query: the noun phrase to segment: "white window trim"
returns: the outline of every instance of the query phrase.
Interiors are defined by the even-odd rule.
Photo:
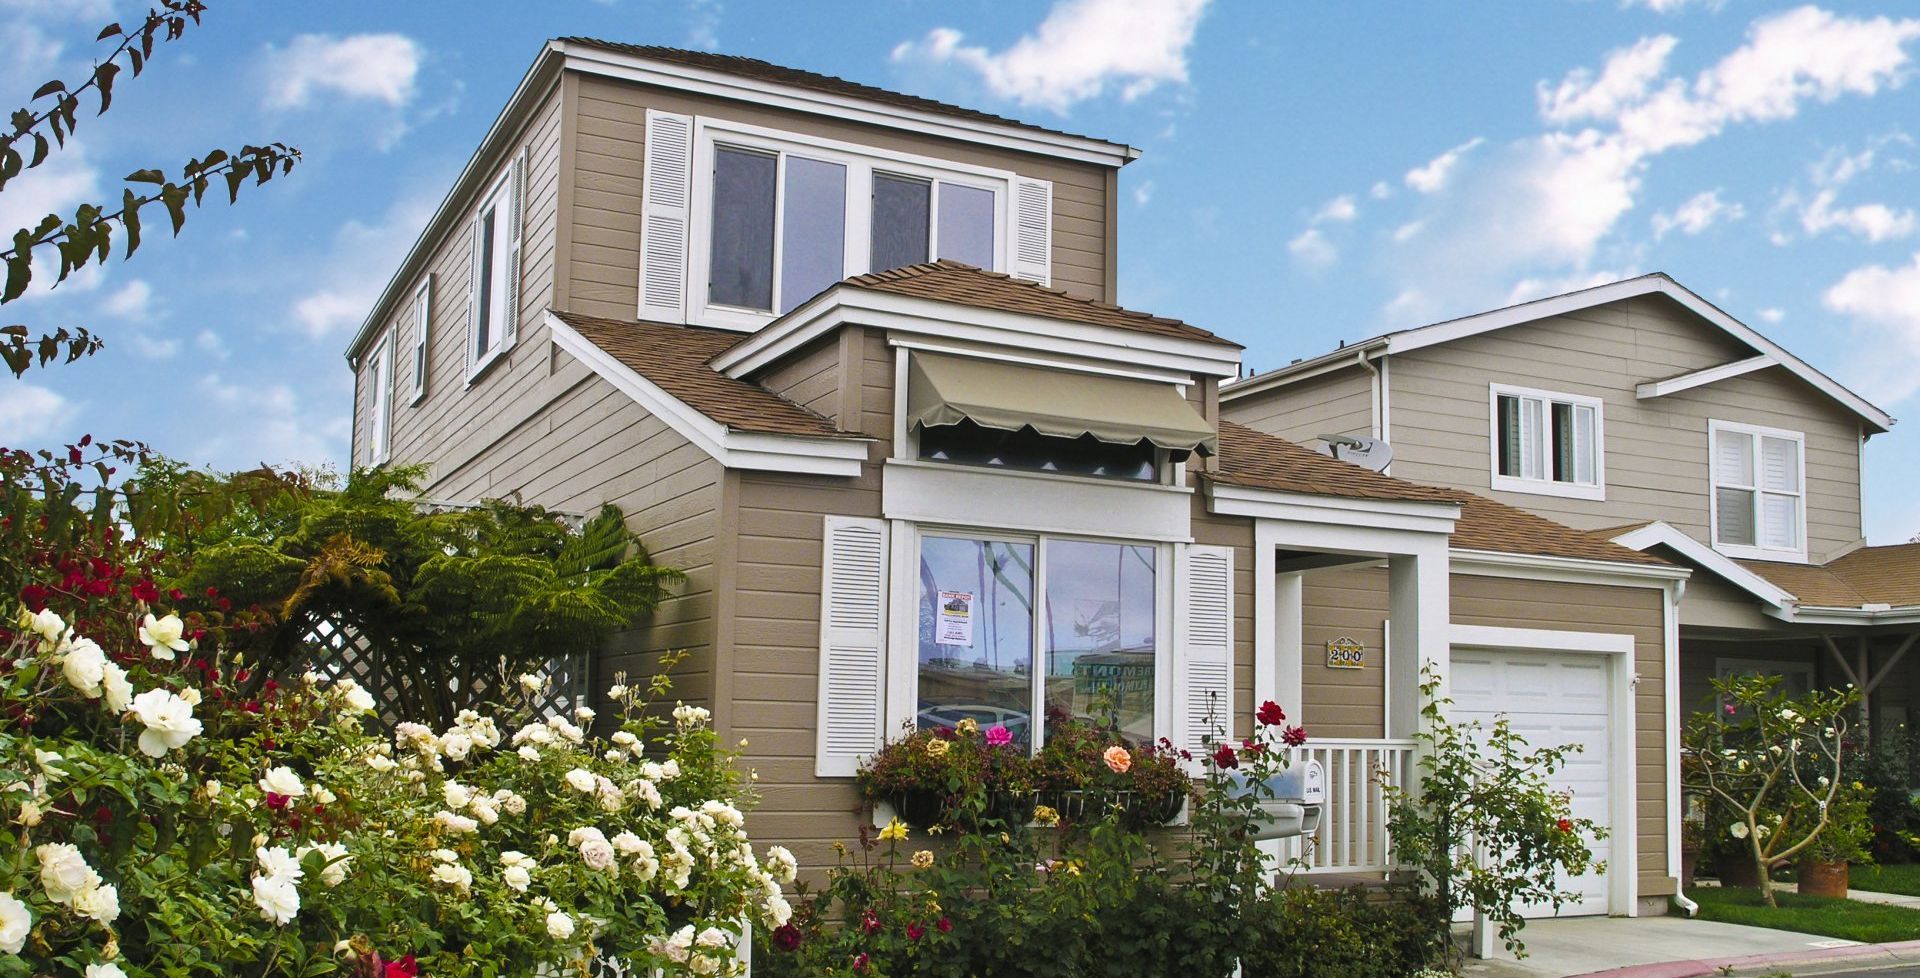
[[[689,323],[754,331],[779,317],[778,313],[708,303],[713,194],[712,173],[716,144],[782,154],[776,174],[773,285],[774,305],[779,306],[782,213],[778,203],[784,191],[785,152],[847,166],[846,219],[843,243],[843,267],[849,276],[865,273],[871,258],[871,190],[874,171],[961,184],[992,192],[995,197],[995,256],[992,270],[1006,272],[1012,252],[1014,173],[772,129],[699,116],[694,122],[688,245],[687,306]],[[929,222],[930,258],[937,257],[938,201],[936,193]]]
[[[410,406],[417,406],[425,400],[427,394],[431,355],[430,341],[433,291],[433,275],[429,272],[415,293],[413,316],[414,323],[412,367],[413,371]]]
[[[919,564],[922,540],[926,535],[1025,543],[1034,545],[1034,612],[1032,626],[1033,681],[1030,745],[1036,752],[1044,743],[1044,685],[1041,681],[1045,634],[1044,606],[1047,541],[1079,541],[1153,547],[1155,555],[1154,739],[1174,736],[1173,696],[1176,552],[1174,544],[1135,538],[1072,533],[1016,531],[953,523],[889,520],[895,553],[888,590],[897,599],[889,603],[887,680],[883,708],[886,731],[897,731],[918,721],[918,652]]]
[[[484,353],[476,348],[478,317],[478,309],[469,310],[465,340],[471,365],[466,373],[465,384],[470,387],[495,363],[509,352],[517,340],[517,335],[509,336],[504,331],[504,322],[489,323],[490,333],[497,338],[495,345]],[[513,168],[510,164],[481,198],[481,202],[474,212],[474,230],[470,237],[473,247],[478,248],[479,218],[489,207],[502,206],[502,218],[510,221]],[[475,302],[488,301],[487,297],[480,296],[478,287],[470,287],[469,292]],[[513,229],[507,228],[507,242],[511,244]],[[504,288],[507,283],[497,283],[497,287]],[[469,268],[473,269],[475,262],[469,261]],[[510,260],[508,269],[513,270],[513,264]]]
[[[378,340],[369,361],[376,374],[371,392],[369,454],[369,463],[375,465],[383,463],[389,458],[393,423],[393,335],[391,331]]]
[[[1500,384],[1489,384],[1489,430],[1488,459],[1491,489],[1500,491],[1598,501],[1604,501],[1606,496],[1604,417],[1604,402],[1599,398]],[[1593,484],[1560,482],[1549,479],[1530,479],[1502,474],[1499,470],[1499,452],[1503,439],[1500,423],[1499,399],[1502,395],[1561,402],[1591,408],[1594,412]]]
[[[1803,432],[1710,419],[1708,423],[1707,467],[1708,475],[1708,530],[1715,550],[1729,557],[1773,561],[1806,562],[1808,550],[1807,537],[1808,479],[1805,461],[1805,436]],[[1753,436],[1755,540],[1755,545],[1724,543],[1718,537],[1718,483],[1715,471],[1717,438],[1723,430]],[[1778,496],[1785,493],[1759,489],[1761,457],[1760,437],[1769,437],[1793,441],[1797,447],[1797,469],[1799,477],[1796,536],[1798,546],[1790,549],[1770,548],[1759,545],[1761,539],[1758,524],[1761,512],[1759,496],[1765,491]]]

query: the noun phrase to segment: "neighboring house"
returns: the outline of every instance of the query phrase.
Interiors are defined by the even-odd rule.
[[[1080,713],[1111,697],[1127,734],[1197,746],[1204,735],[1247,734],[1256,703],[1275,698],[1305,721],[1330,778],[1331,808],[1313,859],[1316,871],[1383,871],[1385,809],[1372,770],[1409,771],[1422,670],[1448,677],[1460,713],[1485,718],[1508,711],[1531,738],[1584,744],[1580,762],[1561,776],[1578,812],[1608,825],[1607,874],[1580,881],[1582,913],[1663,912],[1678,871],[1675,606],[1686,568],[1480,495],[1380,475],[1221,418],[1220,386],[1242,374],[1239,345],[1188,324],[1114,306],[1118,170],[1137,155],[1131,148],[742,58],[567,38],[548,43],[348,349],[357,380],[353,463],[424,464],[429,496],[453,501],[508,496],[569,511],[619,504],[658,560],[688,571],[686,588],[606,650],[597,685],[684,648],[675,695],[710,706],[723,741],[742,739],[762,797],[755,836],[787,844],[816,869],[853,830],[855,768],[891,734],[974,716],[1040,742],[1050,708]]]
[[[1861,469],[1865,442],[1895,423],[1886,413],[1664,274],[1654,274],[1344,345],[1339,350],[1226,385],[1221,394],[1224,416],[1269,433],[1309,443],[1322,434],[1378,437],[1391,444],[1393,476],[1474,491],[1694,568],[1679,607],[1683,709],[1703,707],[1715,675],[1778,673],[1791,689],[1852,684],[1866,690],[1870,730],[1883,731],[1907,723],[1920,683],[1920,658],[1906,654],[1920,633],[1920,545],[1864,547]]]

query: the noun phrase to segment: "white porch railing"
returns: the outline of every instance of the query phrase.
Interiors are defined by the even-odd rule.
[[[1385,784],[1400,786],[1410,783],[1414,774],[1414,744],[1413,740],[1315,739],[1294,750],[1294,764],[1313,759],[1321,764],[1325,775],[1326,799],[1319,825],[1312,837],[1291,842],[1285,854],[1290,858],[1304,856],[1307,873],[1377,873],[1394,869],[1388,827],[1388,808]]]

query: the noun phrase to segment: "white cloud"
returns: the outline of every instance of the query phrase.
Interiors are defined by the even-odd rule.
[[[1537,84],[1536,90],[1541,116],[1551,122],[1561,123],[1614,117],[1625,106],[1645,99],[1652,84],[1664,73],[1667,59],[1679,41],[1667,34],[1642,39],[1632,46],[1611,52],[1597,77],[1590,69],[1580,68],[1568,73],[1559,84],[1550,88],[1544,80]]]
[[[719,0],[688,0],[687,9],[689,24],[685,43],[690,48],[707,51],[718,50],[720,43],[718,31],[723,11]]]
[[[203,329],[195,335],[194,345],[201,353],[218,361],[225,361],[231,356],[222,337],[212,329]]]
[[[933,29],[923,39],[899,43],[890,54],[894,62],[956,63],[975,71],[994,95],[1065,114],[1074,104],[1103,95],[1110,83],[1118,85],[1122,99],[1130,101],[1162,85],[1187,82],[1187,51],[1209,0],[1056,0],[1040,26],[999,53],[980,46],[965,45],[963,33],[947,26]]]
[[[1700,7],[1716,13],[1724,7],[1726,0],[1622,0],[1621,8],[1643,7],[1658,14],[1676,14],[1689,7]]]
[[[50,438],[71,421],[76,411],[75,406],[61,395],[47,388],[23,381],[10,378],[0,385],[0,432],[4,432],[8,447],[18,448]]]
[[[1369,193],[1372,198],[1376,200],[1385,200],[1391,197],[1394,191],[1392,185],[1386,181],[1376,181],[1370,189]]]
[[[1344,223],[1354,220],[1358,213],[1354,198],[1350,195],[1341,195],[1330,200],[1321,207],[1311,221],[1316,224],[1330,222]]]
[[[85,144],[70,139],[65,148],[55,152],[40,167],[28,170],[7,183],[5,195],[0,195],[0,239],[9,240],[16,229],[36,227],[50,212],[71,221],[75,207],[84,202],[104,203],[101,173],[91,161]],[[50,246],[36,249],[32,283],[17,301],[28,302],[43,299],[53,294],[72,295],[97,289],[103,279],[102,266],[89,263],[55,286],[59,257]]]
[[[219,424],[209,426],[210,434],[192,449],[190,457],[202,459],[219,468],[242,468],[262,464],[318,464],[343,458],[351,421],[339,410],[318,411],[302,402],[292,388],[284,384],[263,384],[251,379],[230,382],[215,372],[201,377],[198,387],[203,401],[218,416]]]
[[[1595,271],[1578,273],[1568,276],[1544,278],[1525,278],[1514,285],[1507,294],[1505,304],[1510,305],[1522,303],[1545,297],[1560,295],[1614,282],[1631,276],[1626,271]]]
[[[1412,220],[1404,223],[1395,228],[1391,235],[1392,240],[1398,243],[1403,243],[1419,235],[1425,229],[1425,220]]]
[[[1717,223],[1737,221],[1745,216],[1745,208],[1737,202],[1729,203],[1721,199],[1719,189],[1698,193],[1671,211],[1654,213],[1652,224],[1656,239],[1662,238],[1671,231],[1677,230],[1689,236],[1699,234]]]
[[[1756,314],[1759,319],[1769,324],[1777,324],[1783,321],[1786,316],[1785,310],[1775,307],[1769,307],[1758,310]]]
[[[1857,153],[1836,149],[1809,167],[1810,195],[1795,185],[1780,196],[1777,211],[1797,212],[1800,227],[1808,236],[1818,236],[1832,229],[1847,232],[1874,243],[1906,237],[1920,227],[1920,216],[1910,209],[1899,209],[1880,203],[1871,203],[1837,206],[1841,190],[1857,178],[1874,169],[1885,149],[1895,143],[1911,145],[1912,140],[1900,133],[1872,141],[1868,147]],[[1892,164],[1905,164],[1900,160],[1892,160]]]
[[[1132,192],[1132,198],[1136,206],[1144,207],[1150,202],[1156,186],[1152,180],[1146,180],[1135,186]]]
[[[1477,137],[1450,149],[1431,160],[1426,164],[1408,171],[1403,178],[1407,186],[1422,194],[1435,193],[1445,187],[1451,173],[1463,156],[1484,143],[1484,138]]]
[[[133,279],[101,300],[100,308],[103,313],[121,319],[133,321],[145,321],[151,317],[153,302],[152,287],[143,279]]]
[[[356,328],[370,311],[382,289],[431,214],[431,201],[424,196],[398,203],[375,225],[349,219],[335,231],[329,253],[315,263],[319,266],[304,278],[319,285],[296,297],[289,311],[302,332],[315,340],[337,337]]]
[[[396,33],[339,36],[323,34],[297,35],[284,51],[269,49],[271,80],[265,103],[272,108],[302,108],[319,95],[381,102],[394,107],[405,106],[415,95],[415,80],[425,52],[414,40]]]
[[[1337,260],[1338,251],[1317,228],[1309,227],[1288,242],[1287,248],[1303,265],[1313,268],[1323,268],[1331,265]]]
[[[1899,402],[1920,389],[1920,374],[1911,369],[1916,358],[1920,358],[1920,253],[1908,265],[1892,268],[1877,264],[1856,268],[1827,290],[1821,299],[1828,310],[1852,318],[1863,354],[1856,358],[1863,393],[1887,403]]]
[[[143,333],[134,332],[126,337],[127,342],[140,357],[150,360],[170,359],[179,353],[181,345],[177,339],[151,336]]]

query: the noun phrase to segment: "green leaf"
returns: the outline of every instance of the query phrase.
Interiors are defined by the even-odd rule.
[[[96,42],[104,40],[109,37],[122,35],[123,31],[120,24],[116,22],[107,25],[100,31],[96,38]]]
[[[139,207],[145,202],[129,188],[123,191],[121,222],[125,229],[127,237],[125,255],[129,257],[136,251],[140,243],[140,228]]]
[[[124,179],[129,182],[159,185],[166,183],[166,175],[160,169],[141,169],[128,174]]]
[[[114,78],[121,69],[117,64],[111,61],[107,61],[97,66],[95,70],[94,79],[100,94],[100,104],[96,115],[103,114],[110,108],[112,94],[112,85]]]
[[[32,99],[37,100],[57,93],[63,92],[67,89],[64,83],[57,79],[46,82],[34,92]]]
[[[177,236],[186,219],[184,207],[188,194],[187,190],[169,182],[161,191],[159,197],[168,212],[171,221],[173,234]]]

